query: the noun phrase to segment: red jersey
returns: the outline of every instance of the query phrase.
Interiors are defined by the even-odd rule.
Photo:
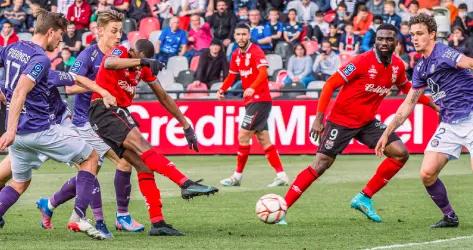
[[[268,67],[268,63],[266,59],[265,55],[262,49],[258,46],[252,43],[251,42],[246,51],[243,51],[239,48],[235,50],[232,54],[232,58],[230,62],[229,73],[232,74],[239,74],[242,82],[243,91],[244,90],[250,87],[256,79],[258,74],[258,68],[263,66]],[[254,95],[250,97],[246,97],[244,100],[245,104],[256,102],[271,101],[268,79],[265,79],[255,90]]]
[[[122,107],[127,107],[131,105],[135,92],[136,86],[140,80],[147,82],[151,82],[157,79],[152,73],[151,69],[147,67],[143,67],[141,70],[125,69],[113,70],[104,68],[105,59],[109,57],[130,58],[126,48],[122,46],[114,47],[110,52],[106,54],[101,64],[96,77],[96,83],[109,92],[116,98],[117,106]],[[97,93],[92,93],[92,100],[102,97]]]
[[[401,86],[407,82],[404,63],[400,58],[395,55],[392,56],[392,62],[386,68],[378,58],[373,49],[357,56],[340,68],[336,74],[339,73],[346,82],[342,87],[336,99],[334,106],[329,115],[328,120],[336,124],[351,128],[360,128],[375,119],[375,115],[379,106],[386,95],[390,93],[391,87],[394,85]]]

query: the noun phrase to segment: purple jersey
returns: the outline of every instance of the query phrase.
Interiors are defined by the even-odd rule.
[[[437,43],[434,48],[430,56],[426,58],[421,58],[414,70],[413,77],[413,88],[420,88],[428,86],[432,92],[432,98],[436,104],[440,107],[441,120],[446,123],[455,123],[467,118],[473,110],[473,75],[469,70],[465,69],[457,68],[457,64],[462,55],[457,51],[441,43]]]
[[[103,58],[104,54],[99,48],[97,44],[90,46],[81,52],[77,58],[73,66],[71,67],[70,72],[79,75],[86,77],[94,81],[97,73]],[[88,112],[90,105],[92,92],[88,92],[86,93],[82,93],[75,96],[73,118],[72,123],[76,126],[81,127],[89,121]]]
[[[17,134],[25,134],[43,131],[50,128],[49,97],[49,91],[47,79],[51,64],[43,49],[38,45],[31,42],[21,41],[7,46],[0,49],[0,65],[5,66],[5,95],[9,106],[15,88],[21,75],[24,75],[36,83],[33,88],[26,97],[25,103],[20,115],[18,125]]]
[[[62,117],[64,113],[67,109],[67,104],[63,101],[59,92],[58,87],[71,86],[75,84],[74,77],[70,73],[58,71],[50,70],[48,77],[48,84],[50,92],[49,98],[50,104],[50,113],[52,122],[56,124],[60,124]]]

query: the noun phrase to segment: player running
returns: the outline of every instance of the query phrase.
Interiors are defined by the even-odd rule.
[[[265,156],[278,175],[268,187],[288,185],[288,177],[283,168],[277,149],[271,142],[269,137],[267,120],[269,116],[272,106],[269,88],[267,68],[268,64],[263,51],[260,47],[250,42],[250,27],[246,24],[239,24],[235,29],[234,36],[239,48],[233,52],[228,75],[220,89],[217,92],[217,96],[220,100],[224,98],[224,94],[235,81],[238,74],[240,75],[244,91],[243,96],[245,105],[245,113],[238,136],[239,144],[237,155],[237,165],[235,171],[231,177],[221,180],[221,184],[225,186],[240,186],[243,172],[245,166],[250,152],[250,140],[255,135],[265,152]]]
[[[79,165],[74,211],[78,216],[74,219],[75,226],[74,230],[84,232],[89,236],[96,239],[103,239],[102,235],[86,220],[86,210],[90,202],[97,171],[98,156],[94,149],[80,139],[74,138],[74,134],[71,130],[58,126],[52,126],[49,112],[48,89],[47,77],[51,63],[44,51],[55,51],[62,39],[62,35],[66,27],[67,21],[62,15],[41,10],[38,13],[33,36],[31,42],[22,41],[10,45],[0,50],[0,64],[6,68],[5,90],[9,108],[7,130],[0,139],[0,149],[2,150],[9,146],[9,155],[11,159],[12,175],[12,181],[0,191],[0,218],[13,205],[26,190],[31,182],[32,170],[40,167],[42,163],[41,154],[61,162],[71,162]]]
[[[395,117],[389,125],[376,145],[376,153],[381,156],[388,143],[388,135],[402,124],[414,108],[417,101],[427,86],[432,92],[432,98],[440,107],[441,122],[426,148],[420,172],[421,179],[429,195],[442,212],[444,216],[441,220],[431,226],[433,228],[455,227],[459,226],[459,220],[448,199],[446,188],[438,176],[448,161],[458,159],[461,153],[462,145],[468,149],[472,158],[473,156],[473,74],[468,70],[473,70],[473,59],[441,43],[436,43],[437,24],[432,16],[421,14],[411,18],[409,22],[410,31],[416,51],[423,55],[414,69],[413,78],[413,87],[402,104],[398,109]]]
[[[125,159],[133,165],[137,171],[139,186],[142,194],[145,198],[152,226],[149,235],[181,236],[183,234],[165,222],[161,209],[160,192],[156,185],[153,172],[157,172],[165,176],[181,187],[181,195],[185,200],[196,196],[212,194],[218,192],[217,188],[200,184],[191,180],[177,169],[174,164],[161,154],[157,148],[150,145],[143,137],[127,108],[132,102],[136,86],[140,80],[147,82],[163,106],[182,124],[185,136],[191,149],[198,151],[196,137],[194,131],[171,97],[170,98],[159,84],[155,75],[162,69],[163,65],[159,62],[149,58],[155,57],[154,46],[149,40],[141,39],[136,42],[135,49],[128,50],[122,46],[115,47],[104,59],[100,67],[96,80],[97,84],[108,91],[117,98],[117,106],[107,109],[104,105],[101,94],[93,93],[91,106],[89,112],[90,123],[99,136],[121,157]]]
[[[335,160],[337,155],[343,151],[352,139],[356,139],[370,148],[374,148],[386,127],[374,117],[380,104],[386,95],[390,92],[393,85],[397,86],[402,92],[407,93],[411,86],[406,77],[405,68],[401,59],[393,54],[396,42],[397,30],[393,25],[383,24],[376,31],[375,49],[357,56],[341,68],[328,79],[322,91],[317,107],[316,117],[309,134],[316,140],[320,135],[320,141],[317,153],[312,164],[300,172],[286,194],[285,199],[290,208],[307,188],[331,166]],[[392,177],[404,166],[409,156],[407,149],[398,136],[394,133],[389,133],[384,153],[388,158],[382,161],[373,177],[368,182],[361,192],[354,197],[351,202],[351,207],[358,210],[364,214],[371,220],[375,222],[381,222],[381,218],[376,212],[372,203],[372,196],[385,186]],[[325,127],[323,123],[323,119],[332,94],[337,88],[341,88],[331,112],[328,116]],[[425,95],[418,101],[435,109],[436,107]]]
[[[117,209],[115,225],[117,230],[133,232],[144,231],[144,226],[133,219],[129,213],[128,208],[131,191],[131,167],[125,160],[121,160],[99,136],[93,131],[88,120],[88,110],[90,106],[91,96],[91,92],[78,86],[73,86],[66,89],[69,94],[79,93],[75,96],[74,113],[72,122],[77,133],[100,154],[99,165],[102,165],[105,156],[115,164],[116,168],[114,184],[115,186]],[[70,71],[73,75],[83,76],[94,81],[100,65],[104,56],[104,53],[119,45],[122,34],[122,26],[124,15],[116,11],[110,10],[108,11],[99,12],[97,21],[98,25],[98,43],[90,46],[80,53]],[[37,201],[37,205],[41,212],[42,216],[42,226],[48,230],[52,225],[51,221],[54,209],[74,197],[74,191],[76,187],[76,179],[73,177],[64,183],[62,187],[49,198],[42,198]],[[96,222],[96,228],[110,238],[112,236],[105,223],[102,209],[100,187],[97,181],[94,190],[93,205],[92,209]]]

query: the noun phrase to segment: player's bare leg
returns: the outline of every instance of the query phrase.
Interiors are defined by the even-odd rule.
[[[7,154],[4,159],[0,162],[0,190],[2,189],[11,178],[12,177],[11,162],[10,158]]]
[[[442,212],[444,216],[441,220],[431,226],[432,228],[455,227],[459,226],[459,221],[457,216],[448,199],[447,191],[442,181],[438,177],[439,173],[448,162],[449,158],[446,154],[437,152],[426,151],[423,160],[420,172],[420,176],[423,183],[427,191],[431,198],[434,202],[439,208]]]
[[[238,138],[239,146],[237,154],[237,165],[235,170],[233,174],[228,178],[221,180],[220,183],[224,186],[240,186],[242,177],[242,173],[246,165],[248,158],[250,150],[250,141],[256,131],[245,130],[247,129],[239,128]]]
[[[283,186],[287,186],[289,183],[288,177],[284,170],[283,166],[281,162],[279,154],[275,146],[271,142],[267,129],[262,131],[256,131],[256,137],[261,145],[265,152],[265,156],[270,164],[274,169],[276,173],[276,177],[271,184],[268,185],[268,187]]]

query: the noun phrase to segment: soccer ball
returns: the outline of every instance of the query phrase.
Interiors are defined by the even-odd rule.
[[[259,219],[265,223],[270,224],[278,223],[280,219],[283,218],[287,210],[287,205],[285,199],[280,196],[276,194],[266,194],[259,199],[256,204],[256,214]]]

